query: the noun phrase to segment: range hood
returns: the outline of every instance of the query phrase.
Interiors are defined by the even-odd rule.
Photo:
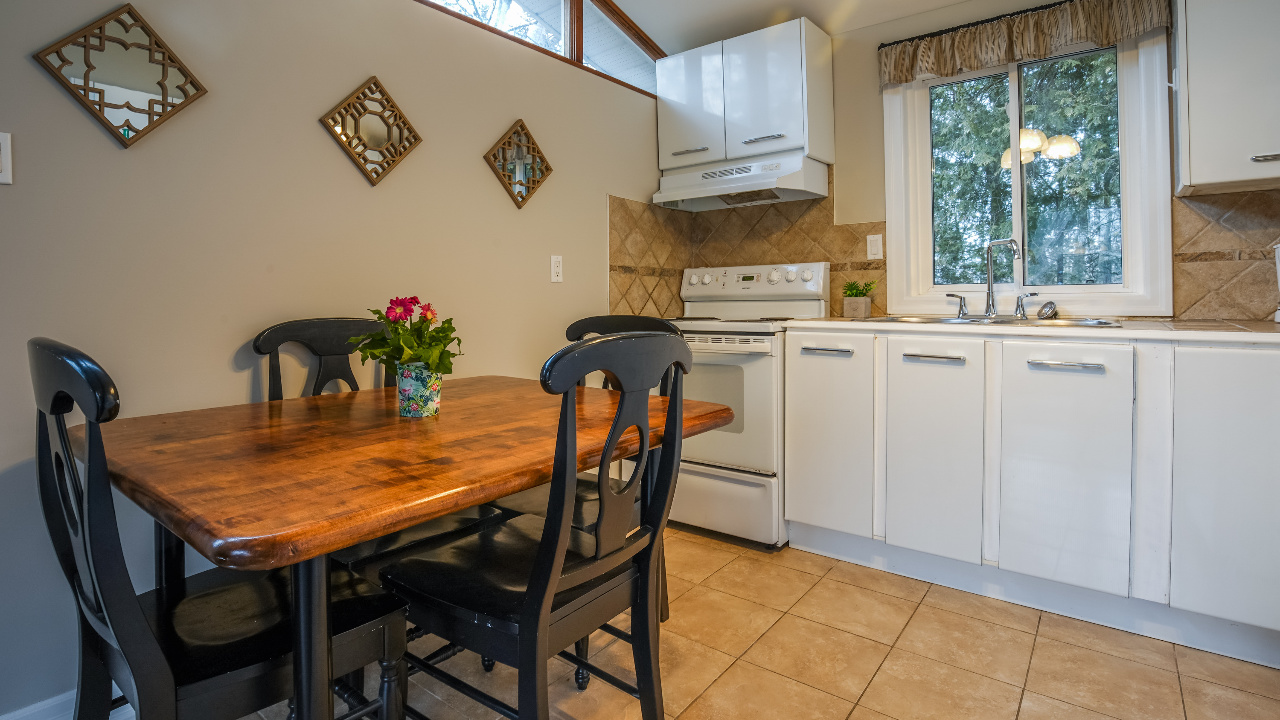
[[[828,166],[805,155],[803,148],[791,151],[664,171],[658,192],[653,197],[653,202],[668,208],[694,212],[824,197],[828,196]]]

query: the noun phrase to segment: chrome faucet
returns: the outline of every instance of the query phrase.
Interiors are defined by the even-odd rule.
[[[1001,246],[1008,246],[1012,250],[1014,259],[1020,259],[1021,255],[1017,240],[1011,239],[996,240],[988,242],[986,246],[986,268],[987,280],[986,303],[984,314],[988,317],[995,317],[997,314],[994,295],[993,260],[993,248]]]
[[[1014,315],[1015,319],[1024,320],[1028,319],[1024,304],[1026,298],[1039,296],[1039,292],[1032,292],[1019,295],[1017,299]]]

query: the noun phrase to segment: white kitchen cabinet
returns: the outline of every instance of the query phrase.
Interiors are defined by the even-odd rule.
[[[727,158],[732,159],[803,148],[808,156],[828,164],[834,162],[834,104],[830,38],[808,19],[801,18],[723,41],[724,115]]]
[[[1280,531],[1280,457],[1277,453],[1277,434],[1280,429],[1280,350],[1178,347],[1175,354],[1173,511],[1170,604],[1174,607],[1280,631]]]
[[[726,159],[722,57],[722,42],[712,44],[657,60],[657,95],[659,168],[664,170],[717,161]]]
[[[784,451],[785,463],[785,519],[866,537],[872,537],[873,507],[873,438],[874,336],[839,333],[793,332],[786,334]]]
[[[985,342],[979,338],[887,337],[886,515],[885,538],[889,544],[974,563],[981,563],[984,446]]]
[[[1131,517],[1134,377],[1134,357],[1131,345],[1006,341],[1002,349],[1000,469],[1000,568],[1123,596],[1128,596]]]
[[[1177,21],[1177,48],[1178,196],[1280,187],[1280,76],[1275,69],[1275,30],[1280,21],[1280,4],[1274,0],[1174,0]]]

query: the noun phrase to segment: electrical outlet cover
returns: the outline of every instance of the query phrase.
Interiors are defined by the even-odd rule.
[[[11,137],[11,133],[0,133],[0,184],[13,184],[13,179]]]
[[[884,254],[883,235],[877,234],[867,236],[867,259],[884,259]]]

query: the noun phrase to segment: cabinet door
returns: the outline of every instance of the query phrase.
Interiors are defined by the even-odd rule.
[[[724,69],[724,92],[727,157],[731,159],[805,147],[803,50],[800,19],[723,41]]]
[[[657,60],[657,99],[659,155],[659,168],[664,170],[717,161],[726,159],[722,59],[722,42],[713,44]]]
[[[887,372],[886,543],[974,563],[981,563],[985,363],[985,342],[973,339],[888,337],[887,343]]]
[[[1186,41],[1187,86],[1185,90],[1187,103],[1191,184],[1210,184],[1280,177],[1280,161],[1252,162],[1252,156],[1280,154],[1280,77],[1275,70],[1275,30],[1280,21],[1280,4],[1273,0],[1186,0],[1183,19]]]
[[[1132,348],[1127,345],[1033,342],[1004,342],[1001,393],[1000,540],[999,565],[1004,569],[1120,595],[1128,596],[1131,518],[1134,361]]]
[[[1280,462],[1276,450],[1280,413],[1280,351],[1181,347],[1175,351],[1173,508],[1170,604],[1175,607],[1280,631],[1280,538]]]
[[[868,537],[872,537],[873,507],[873,387],[874,337],[843,333],[790,332],[786,334],[784,453],[785,519]]]

